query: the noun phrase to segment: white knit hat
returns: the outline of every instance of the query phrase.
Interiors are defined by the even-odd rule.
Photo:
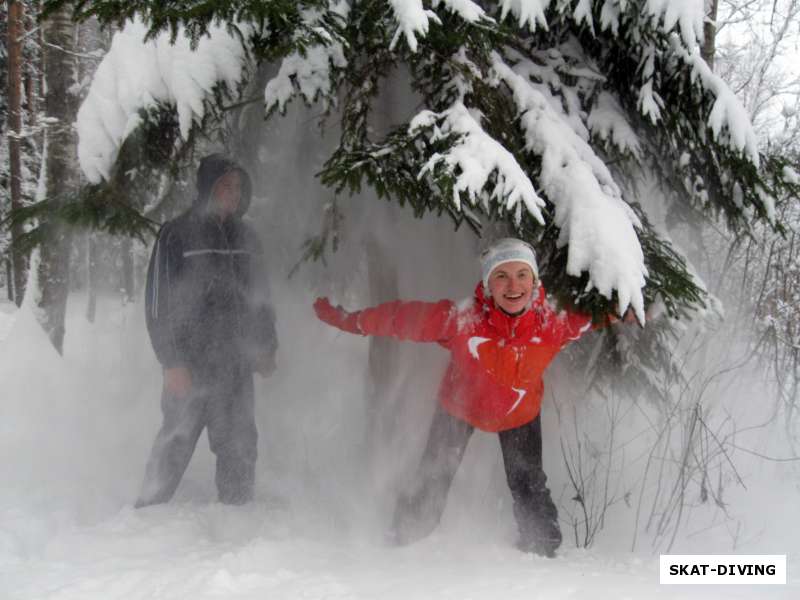
[[[492,243],[486,250],[481,253],[480,260],[484,287],[488,290],[488,282],[490,275],[495,268],[505,263],[517,261],[522,262],[530,266],[535,278],[539,279],[538,268],[534,251],[530,244],[519,239],[513,238],[502,238]]]

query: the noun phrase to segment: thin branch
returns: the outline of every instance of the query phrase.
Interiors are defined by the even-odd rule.
[[[75,57],[98,61],[102,60],[104,56],[99,56],[91,54],[75,52],[66,49],[60,46],[46,41],[41,42],[45,45],[62,52]]]
[[[38,26],[34,28],[27,32],[23,35],[17,38],[16,42],[21,43],[27,39],[27,38],[31,37],[39,32],[41,28]]]
[[[771,457],[746,448],[738,446],[738,445],[731,443],[731,446],[734,448],[766,460],[773,462],[796,462],[800,461],[800,457],[781,458],[777,457]]]

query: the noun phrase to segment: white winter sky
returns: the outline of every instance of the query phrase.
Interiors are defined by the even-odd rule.
[[[759,132],[769,135],[780,134],[784,122],[781,113],[784,109],[794,112],[800,110],[800,22],[789,23],[788,32],[785,39],[778,49],[768,74],[777,73],[784,74],[777,79],[783,86],[794,82],[791,91],[778,95],[770,100],[757,120],[764,130]],[[784,25],[785,20],[778,17],[772,19],[773,6],[778,9],[777,14],[781,15],[781,8],[791,3],[786,0],[778,0],[774,2],[761,2],[762,11],[756,14],[754,18],[725,23],[722,27],[717,42],[719,46],[729,44],[735,47],[752,48],[756,46],[749,41],[754,39],[766,42],[773,39],[773,32]],[[730,16],[724,11],[730,11],[730,5],[723,1],[720,5],[720,22],[725,22]]]

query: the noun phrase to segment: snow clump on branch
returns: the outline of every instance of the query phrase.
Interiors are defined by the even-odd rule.
[[[673,35],[671,40],[673,50],[691,69],[692,79],[700,82],[703,88],[714,95],[715,100],[708,118],[708,125],[717,141],[723,144],[727,143],[730,148],[743,154],[758,168],[760,161],[758,140],[747,111],[731,89],[719,76],[714,74],[697,49],[690,52],[683,49]]]
[[[669,32],[677,28],[687,48],[694,48],[703,37],[704,4],[698,0],[648,0],[642,10],[660,24],[663,31]],[[509,13],[517,18],[520,26],[527,26],[533,33],[538,28],[549,30],[545,13],[554,0],[500,0],[501,14],[504,20]],[[603,29],[617,32],[621,15],[630,8],[631,0],[604,0],[600,12],[600,24]],[[580,0],[572,11],[571,17],[578,24],[583,23],[593,31],[595,26],[592,15],[592,5],[598,3],[588,0]],[[559,10],[568,11],[572,2],[557,1]]]
[[[584,270],[589,273],[588,287],[595,287],[601,294],[610,299],[614,290],[618,293],[620,313],[632,306],[640,320],[644,323],[644,301],[642,293],[647,273],[642,250],[635,229],[642,226],[634,212],[622,199],[621,191],[607,167],[586,141],[579,136],[536,86],[509,66],[495,52],[492,67],[497,81],[506,84],[512,92],[525,138],[526,150],[541,158],[540,186],[555,207],[555,225],[560,228],[559,245],[568,247],[567,274],[579,277]]]
[[[606,91],[602,91],[598,95],[595,103],[588,116],[586,125],[594,136],[608,143],[612,144],[623,153],[628,153],[638,160],[641,160],[641,147],[638,136],[625,117],[625,112],[615,97]]]
[[[144,42],[148,27],[138,20],[130,23],[114,36],[110,50],[103,58],[94,76],[87,96],[80,108],[77,118],[79,163],[89,182],[96,183],[109,178],[111,168],[125,139],[140,123],[139,111],[163,104],[175,105],[182,137],[186,139],[193,123],[202,119],[205,113],[205,101],[220,82],[235,90],[243,75],[246,56],[239,39],[231,35],[224,26],[211,26],[209,36],[200,39],[195,50],[191,49],[189,40],[181,31],[172,44],[168,33],[162,33],[153,40]]]
[[[457,210],[462,210],[460,194],[464,192],[474,206],[480,201],[485,211],[490,212],[490,199],[508,211],[514,211],[516,221],[520,223],[523,207],[540,223],[545,224],[541,210],[545,205],[544,201],[538,196],[530,179],[511,153],[484,131],[479,122],[460,100],[449,109],[439,114],[427,110],[420,113],[410,122],[409,135],[416,135],[421,128],[433,127],[432,142],[452,133],[457,134],[460,139],[444,154],[436,154],[430,158],[419,173],[420,178],[436,168],[443,165],[455,179],[453,190],[453,202]],[[484,188],[494,174],[496,182],[490,196],[485,192]]]
[[[429,30],[430,20],[441,25],[441,21],[435,10],[425,10],[421,0],[389,0],[398,25],[397,30],[390,45],[390,49],[394,50],[399,40],[401,35],[405,36],[406,41],[412,52],[417,52],[418,42],[417,36],[425,37]],[[475,23],[482,20],[493,22],[491,18],[487,16],[483,8],[470,0],[433,0],[432,7],[435,9],[442,5],[451,12],[458,15],[465,21],[469,23]]]
[[[314,26],[320,15],[318,11],[308,10],[302,15],[305,20],[325,42],[313,45],[303,51],[295,50],[282,60],[278,74],[269,81],[265,87],[265,109],[269,111],[276,107],[282,114],[289,100],[299,91],[308,104],[320,99],[327,110],[329,103],[336,104],[335,91],[331,86],[333,68],[344,69],[347,65],[343,44],[322,27]],[[332,12],[346,19],[351,9],[347,1],[332,2]]]
[[[436,9],[441,3],[450,11],[458,15],[467,22],[474,23],[483,20],[493,21],[480,6],[470,0],[433,0],[432,5]]]
[[[398,24],[398,28],[390,45],[390,49],[394,50],[399,40],[401,35],[404,35],[407,43],[412,52],[416,52],[418,46],[417,35],[424,37],[427,35],[429,27],[429,20],[433,19],[434,21],[439,22],[439,18],[434,11],[423,9],[422,0],[388,0],[391,6]]]

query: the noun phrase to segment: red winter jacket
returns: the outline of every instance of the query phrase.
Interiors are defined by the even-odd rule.
[[[452,357],[439,389],[439,401],[449,413],[484,431],[495,432],[515,428],[532,421],[540,412],[543,393],[542,375],[549,364],[564,346],[592,328],[590,316],[563,311],[558,312],[546,301],[544,288],[540,287],[530,309],[520,316],[512,317],[496,307],[492,299],[484,297],[483,286],[478,284],[473,301],[457,305],[449,300],[432,303],[414,301],[408,302],[394,301],[352,313],[333,308],[325,301],[318,301],[314,308],[322,320],[352,333],[387,336],[419,342],[436,342],[450,350]]]

